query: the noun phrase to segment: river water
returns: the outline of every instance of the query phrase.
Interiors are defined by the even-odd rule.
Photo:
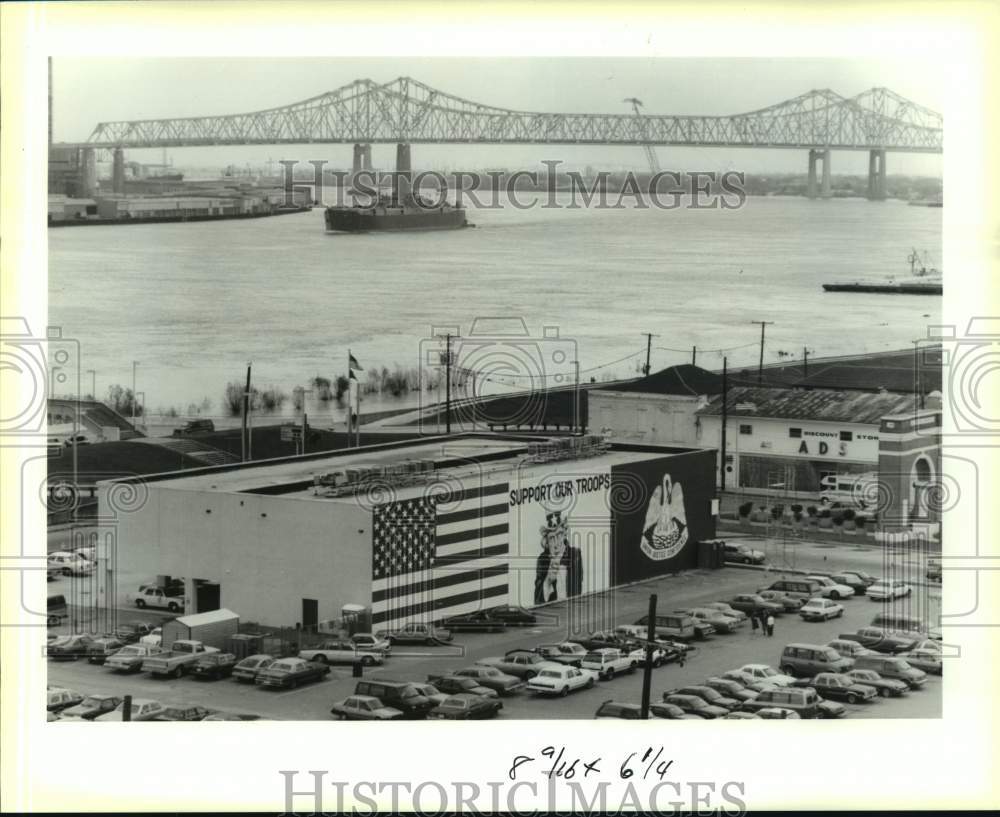
[[[255,384],[290,390],[317,375],[333,378],[345,372],[348,346],[363,366],[416,367],[440,346],[433,333],[451,326],[468,336],[475,318],[478,341],[458,341],[457,357],[495,368],[492,390],[502,390],[544,371],[549,383],[572,382],[573,360],[579,360],[581,380],[631,376],[645,359],[645,332],[653,332],[652,369],[691,360],[691,346],[698,347],[697,363],[719,369],[725,353],[731,366],[756,366],[760,328],[751,321],[768,321],[765,362],[800,356],[805,346],[813,357],[906,347],[939,320],[940,297],[823,293],[822,282],[907,274],[910,248],[926,251],[934,266],[941,266],[941,210],[857,199],[810,200],[794,197],[753,197],[739,210],[687,209],[469,209],[476,228],[446,233],[325,234],[322,211],[255,220],[49,229],[49,321],[81,344],[80,372],[95,369],[99,396],[113,383],[131,386],[132,361],[137,361],[137,389],[150,411],[209,402],[208,415],[222,415],[224,384],[244,377],[247,362],[253,360]],[[335,404],[319,406],[309,400],[311,422],[340,416]],[[399,399],[366,397],[365,411],[401,405]],[[491,333],[517,331],[522,320],[529,336],[517,342]],[[84,392],[91,389],[90,374],[81,375]]]

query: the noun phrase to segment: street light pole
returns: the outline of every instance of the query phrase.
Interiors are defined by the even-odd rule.
[[[132,408],[131,417],[133,429],[135,428],[136,418],[136,370],[138,361],[132,360],[132,401],[131,399]]]

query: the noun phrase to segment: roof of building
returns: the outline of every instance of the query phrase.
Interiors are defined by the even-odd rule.
[[[811,357],[806,363],[801,358],[763,367],[761,385],[775,387],[826,388],[870,391],[915,392],[919,377],[919,390],[925,394],[942,388],[942,348],[937,344],[920,348],[915,360],[913,348],[883,352],[831,357]],[[734,385],[758,385],[758,372],[755,366],[729,370],[729,384]],[[914,363],[918,369],[915,378]]]
[[[774,418],[828,422],[877,424],[883,416],[913,411],[915,399],[912,395],[819,389],[806,390],[791,388],[744,387],[729,389],[726,408],[728,416]],[[721,415],[723,400],[720,395],[713,398],[708,405],[698,411],[699,415]]]
[[[722,392],[722,379],[720,375],[692,364],[684,364],[669,367],[632,382],[603,388],[603,390],[623,392],[635,392],[653,394],[686,395],[695,396],[717,394]]]

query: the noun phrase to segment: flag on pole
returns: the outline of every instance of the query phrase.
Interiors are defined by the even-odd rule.
[[[349,353],[349,368],[352,372],[356,370],[359,371],[364,371],[363,367],[359,363],[353,355]]]
[[[354,370],[350,368],[349,373],[349,379],[352,380],[357,381],[357,378],[355,377]]]

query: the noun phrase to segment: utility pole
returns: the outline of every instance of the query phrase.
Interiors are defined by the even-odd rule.
[[[92,398],[96,401],[98,400],[96,389],[96,370],[90,369],[85,372],[92,374],[92,389],[91,394]]]
[[[643,368],[643,372],[644,376],[648,376],[650,374],[651,360],[651,342],[654,335],[650,333],[643,333],[647,338],[646,360],[645,365]]]
[[[727,357],[724,357],[723,364],[722,389],[721,439],[720,491],[724,492],[726,487],[726,458],[727,436],[727,406],[728,398]]]
[[[452,335],[449,333],[446,334],[446,426],[446,434],[450,435],[451,431],[451,353],[450,348]]]
[[[803,378],[808,378],[808,348],[804,347],[803,350]]]
[[[251,364],[248,363],[247,372],[246,385],[243,397],[241,433],[241,461],[246,462],[248,458],[248,422],[249,406],[251,386]]]
[[[696,358],[697,350],[696,346],[692,346],[692,365],[696,365]]]
[[[764,356],[765,334],[765,329],[766,325],[772,325],[774,321],[750,321],[752,323],[761,325],[760,353],[758,375],[758,385],[762,385]]]
[[[656,622],[657,594],[651,594],[649,600],[648,621],[643,678],[641,705],[641,719],[648,719],[649,715],[650,694],[651,690],[652,660],[656,637]]]
[[[573,434],[582,433],[580,427],[579,380],[579,360],[573,360],[575,370],[574,391],[573,416]]]

